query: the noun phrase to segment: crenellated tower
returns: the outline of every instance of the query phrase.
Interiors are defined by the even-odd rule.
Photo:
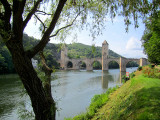
[[[102,43],[102,70],[108,70],[108,67],[107,62],[109,50],[109,46],[106,40]]]

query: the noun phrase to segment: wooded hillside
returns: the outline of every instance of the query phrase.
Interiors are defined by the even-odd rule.
[[[85,45],[81,43],[72,43],[74,44],[69,44],[67,45],[68,49],[68,57],[71,58],[92,58],[101,57],[102,55],[102,47],[97,46],[97,47],[86,45]],[[114,58],[121,57],[120,55],[116,53],[111,50],[109,50],[109,58]]]
[[[90,45],[85,45],[81,43],[73,43],[71,44],[67,44],[68,50],[68,57],[71,58],[92,58],[101,57],[102,55],[102,48],[98,46],[99,47],[88,46]],[[15,70],[12,61],[11,55],[8,50],[6,46],[2,43],[0,43],[0,74],[13,73],[15,73]],[[59,59],[60,59],[60,53],[61,49],[60,44],[56,44],[48,43],[44,50],[44,52],[48,66],[57,68],[59,67],[57,62],[55,61]],[[25,50],[27,50],[36,45],[39,41],[38,39],[31,37],[26,34],[24,34],[23,37],[24,46]],[[121,57],[120,55],[111,50],[109,50],[109,58],[114,58]],[[117,68],[120,66],[115,62],[114,61],[110,63],[109,68]],[[37,59],[39,62],[40,60],[39,55],[36,55],[34,59]],[[133,62],[131,63],[130,63],[128,67],[131,66],[135,66],[137,65]]]

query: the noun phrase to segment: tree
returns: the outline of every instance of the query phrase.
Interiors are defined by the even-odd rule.
[[[117,14],[121,14],[124,18],[125,23],[127,26],[131,23],[130,20],[132,14],[135,24],[136,28],[138,24],[139,12],[143,18],[145,14],[151,13],[150,14],[159,9],[159,0],[154,0],[150,2],[146,0],[114,0],[116,1],[110,0],[49,0],[0,0],[0,36],[12,55],[12,60],[15,68],[27,92],[30,97],[32,105],[36,120],[51,120],[55,119],[55,112],[56,110],[55,103],[51,95],[48,93],[50,89],[46,90],[37,74],[32,65],[31,59],[38,53],[43,50],[46,45],[49,41],[51,37],[59,36],[58,39],[61,38],[62,40],[69,35],[69,31],[76,27],[83,28],[86,26],[90,28],[91,34],[93,38],[101,33],[102,28],[104,28],[104,24],[107,13],[110,13],[110,17],[113,19]],[[23,38],[23,32],[32,17],[41,23],[40,28],[42,35],[41,39],[38,44],[31,48],[27,50],[24,49],[22,38]],[[51,69],[46,69],[50,72],[46,75],[50,75]],[[47,86],[50,87],[50,83],[48,83]],[[46,16],[48,17],[41,17]],[[42,19],[47,18],[44,20]]]
[[[144,51],[147,55],[150,62],[153,63],[160,64],[160,55],[159,57],[160,49],[160,11],[158,11],[158,12],[153,15],[153,16],[148,18],[145,22],[145,24],[146,28],[143,36],[142,37],[142,42],[144,49]]]
[[[93,69],[101,69],[102,67],[101,63],[97,61],[96,60],[93,64]]]

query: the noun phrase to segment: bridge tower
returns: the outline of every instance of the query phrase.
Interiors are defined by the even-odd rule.
[[[61,68],[63,69],[67,69],[66,63],[68,59],[67,55],[68,53],[68,49],[66,45],[63,45],[61,51]]]
[[[108,58],[108,53],[109,49],[108,51],[109,46],[106,40],[102,43],[102,70],[108,70],[107,60]]]

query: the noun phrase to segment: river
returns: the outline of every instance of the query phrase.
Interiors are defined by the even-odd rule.
[[[58,110],[56,114],[56,119],[58,120],[62,120],[66,117],[72,117],[83,112],[85,112],[90,103],[92,97],[96,94],[100,94],[104,92],[109,88],[111,88],[117,85],[121,85],[122,84],[121,79],[121,75],[126,73],[121,73],[120,74],[119,69],[111,69],[107,72],[104,72],[100,70],[87,71],[83,70],[77,71],[63,71],[55,72],[52,76],[57,79],[52,80],[51,84],[52,86],[52,93],[53,97],[56,101]],[[32,111],[29,98],[27,95],[22,95],[24,94],[24,90],[21,82],[19,79],[18,75],[14,75],[10,74],[12,75],[1,75],[0,78],[0,120],[17,120],[24,119],[25,114],[27,114]],[[132,68],[127,68],[127,72],[132,72],[134,71],[138,68],[136,67]],[[28,118],[29,120],[32,118]]]

